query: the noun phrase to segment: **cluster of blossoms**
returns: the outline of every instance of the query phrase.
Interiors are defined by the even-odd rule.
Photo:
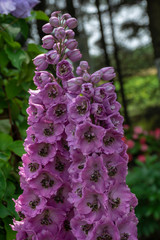
[[[137,240],[137,233],[136,229],[137,221],[134,212],[137,201],[135,195],[131,193],[125,181],[127,172],[127,163],[126,144],[122,141],[123,133],[122,123],[123,119],[119,113],[120,105],[116,100],[115,88],[110,81],[115,77],[114,69],[110,67],[103,68],[93,74],[89,74],[89,67],[87,61],[81,61],[76,71],[78,77],[74,76],[71,62],[78,61],[83,57],[77,47],[77,42],[74,38],[73,28],[77,27],[77,20],[68,14],[61,15],[60,12],[53,12],[49,22],[42,27],[43,31],[48,34],[42,39],[44,48],[50,50],[45,54],[38,55],[33,61],[36,67],[34,79],[37,90],[30,90],[29,106],[27,110],[29,127],[27,131],[27,137],[24,144],[27,153],[22,157],[23,165],[20,169],[21,183],[23,194],[15,201],[16,209],[22,219],[21,221],[14,220],[13,230],[17,231],[17,240],[40,240],[44,239],[53,240]],[[47,70],[48,66],[53,68],[56,73],[56,78]],[[102,80],[107,82],[99,87],[95,85]]]
[[[11,13],[14,16],[18,18],[25,18],[29,16],[32,8],[39,3],[39,0],[0,0],[0,13],[3,14],[7,14]]]

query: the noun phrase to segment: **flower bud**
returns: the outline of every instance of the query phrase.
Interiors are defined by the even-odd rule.
[[[82,57],[82,55],[78,49],[73,49],[75,50],[71,50],[66,53],[67,56],[70,60],[74,62],[79,61]]]
[[[52,35],[47,35],[43,37],[42,40],[43,44],[42,47],[46,49],[51,49],[52,48],[54,43],[54,39]]]
[[[56,50],[52,50],[47,53],[46,54],[46,59],[47,63],[52,64],[57,64],[59,60],[60,56],[59,53],[58,55]]]
[[[77,48],[78,44],[78,42],[74,39],[71,39],[67,40],[65,44],[68,49],[72,50],[76,48]]]
[[[47,34],[52,32],[53,30],[53,25],[52,27],[50,23],[46,23],[48,24],[44,24],[42,27],[42,31]]]
[[[54,27],[58,27],[59,25],[59,19],[56,17],[51,17],[49,20],[50,24]]]
[[[51,17],[58,17],[61,12],[62,11],[54,11],[51,15]]]
[[[91,75],[91,82],[95,84],[99,82],[101,80],[103,73],[100,69],[99,71],[97,71]]]
[[[53,50],[59,51],[60,47],[60,43],[58,42],[59,43],[55,43],[53,46]]]
[[[56,38],[59,40],[65,38],[66,34],[64,28],[63,27],[59,27],[57,28],[56,28],[54,33]]]
[[[83,73],[82,69],[78,66],[76,70],[76,74],[80,76],[84,75],[83,74]]]
[[[71,18],[71,15],[68,13],[66,13],[62,15],[62,19],[68,20],[67,19]]]
[[[73,30],[69,29],[70,30],[66,30],[66,36],[69,40],[70,39],[74,38],[75,34]]]
[[[83,70],[87,70],[89,68],[88,63],[87,61],[81,61],[79,66],[81,66],[79,67]]]
[[[74,29],[76,26],[77,28],[77,20],[74,18],[70,18],[66,20],[66,24],[69,28]]]
[[[81,89],[81,86],[83,82],[83,79],[80,77],[76,77],[78,78],[73,78],[67,81],[67,88],[70,93],[74,93],[79,94]]]
[[[36,67],[36,70],[40,71],[38,70],[44,70],[48,67],[48,63],[46,61],[46,54],[41,54],[39,55],[33,59],[33,62]]]
[[[90,79],[90,74],[88,72],[84,72],[83,76],[82,76],[84,81],[89,81]]]
[[[113,79],[116,75],[114,71],[114,68],[112,67],[105,67],[100,70],[103,72],[102,79],[108,81]]]

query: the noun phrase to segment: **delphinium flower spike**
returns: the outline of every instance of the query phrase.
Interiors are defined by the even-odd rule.
[[[137,240],[137,219],[133,210],[137,204],[137,200],[126,184],[127,165],[128,159],[126,152],[126,144],[122,141],[123,133],[123,117],[119,114],[120,105],[116,99],[115,87],[112,82],[115,75],[113,67],[105,67],[92,74],[88,72],[90,68],[87,61],[81,61],[76,70],[78,76],[74,76],[72,62],[78,61],[83,57],[77,48],[78,44],[74,37],[74,29],[77,25],[77,20],[68,14],[62,14],[58,11],[52,13],[49,22],[42,27],[43,31],[48,35],[42,38],[43,47],[49,50],[47,53],[38,55],[33,61],[36,67],[34,79],[37,90],[30,90],[29,106],[27,110],[29,127],[27,131],[27,137],[24,144],[26,153],[22,158],[24,166],[20,167],[21,185],[24,192],[15,202],[17,211],[23,220],[14,222],[13,230],[17,231],[17,240],[27,239],[36,240],[46,239],[53,240],[133,240]],[[48,66],[54,69],[54,75],[47,70]],[[99,86],[101,80],[106,82]]]

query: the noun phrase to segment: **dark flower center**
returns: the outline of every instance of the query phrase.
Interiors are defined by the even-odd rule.
[[[108,234],[103,234],[99,236],[98,235],[97,240],[112,240],[113,238]]]
[[[100,89],[100,97],[104,99],[106,96],[105,89]]]
[[[41,183],[42,187],[47,188],[52,187],[54,184],[54,180],[50,179],[50,177],[45,173],[43,173],[44,178],[42,179],[40,183]]]
[[[64,188],[60,188],[57,192],[57,193],[53,198],[57,203],[61,203],[59,202],[64,203],[64,199],[65,199],[63,195],[63,192]]]
[[[38,197],[36,200],[32,201],[29,202],[29,206],[33,209],[36,209],[36,206],[40,203],[40,199]]]
[[[91,126],[88,131],[84,133],[84,136],[87,141],[90,142],[95,139],[95,135],[92,131],[91,133]]]
[[[65,105],[59,104],[58,104],[55,110],[55,113],[57,117],[59,117],[63,115],[66,111],[66,109]]]
[[[35,135],[34,134],[30,134],[32,135],[30,136],[33,142],[34,142],[35,139]]]
[[[121,239],[119,240],[128,240],[129,236],[129,234],[128,233],[124,233],[121,235]]]
[[[49,128],[45,128],[43,131],[44,135],[47,136],[52,136],[54,133],[54,129],[53,124],[50,124]]]
[[[82,104],[80,105],[79,105],[75,108],[77,108],[77,112],[81,115],[84,115],[86,113],[87,107],[87,103],[88,102],[84,101],[80,103]]]
[[[62,64],[59,70],[60,70],[61,75],[63,75],[68,72],[68,67],[64,64]]]
[[[51,90],[50,88],[50,91],[48,93],[48,97],[51,98],[56,98],[58,94],[56,87],[53,86]]]
[[[55,169],[61,172],[64,171],[65,165],[65,163],[62,163],[58,157],[56,157]]]
[[[88,202],[87,201],[87,206],[89,206],[92,210],[93,211],[97,211],[99,209],[98,206],[98,201],[97,196],[94,196],[95,199],[94,200],[92,203]]]
[[[84,168],[84,164],[78,166],[79,169],[83,169]]]
[[[93,228],[93,224],[86,224],[81,226],[83,231],[84,231],[87,236],[88,234],[88,232]]]
[[[37,111],[36,107],[33,107],[32,115],[34,116],[37,115]]]
[[[76,192],[79,197],[82,197],[82,188],[77,188]]]
[[[25,217],[25,215],[20,211],[19,210],[18,214],[21,219],[24,219]]]
[[[35,172],[37,169],[38,171],[39,165],[38,163],[30,163],[29,162],[28,167],[30,170],[30,172]]]
[[[69,149],[70,149],[66,140],[62,138],[61,140],[62,146],[63,146],[65,150],[69,151]]]
[[[53,221],[52,220],[50,217],[49,210],[45,210],[44,215],[44,216],[41,220],[41,225],[48,225],[52,224]]]
[[[112,209],[118,208],[118,207],[120,203],[120,198],[115,198],[117,199],[112,199],[111,205],[112,207]]]
[[[70,223],[70,221],[69,220],[65,220],[63,224],[65,230],[67,231],[71,230]]]
[[[38,153],[40,156],[45,157],[48,155],[49,149],[49,145],[48,144],[44,144],[44,146],[42,147]]]
[[[96,238],[98,240],[112,240],[113,239],[111,235],[108,234],[107,227],[104,227],[104,228],[101,235]]]
[[[97,112],[98,115],[102,114],[103,110],[103,107],[100,105],[98,105]]]
[[[109,137],[105,136],[103,139],[103,141],[105,145],[105,146],[109,146],[113,144],[111,143],[113,143],[115,139],[113,137]]]
[[[37,79],[38,82],[41,83],[42,83],[42,80],[40,76],[38,76]]]
[[[108,171],[108,175],[112,177],[113,176],[115,176],[117,172],[117,168],[114,166],[107,166]]]
[[[85,90],[86,93],[90,93],[90,91],[89,87],[86,86],[84,90]]]
[[[95,182],[99,182],[98,181],[101,176],[99,172],[99,170],[95,170],[93,174],[91,175],[90,180]]]

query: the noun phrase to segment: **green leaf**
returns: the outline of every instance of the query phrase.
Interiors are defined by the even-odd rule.
[[[32,11],[31,13],[32,17],[37,19],[38,20],[42,20],[48,22],[49,22],[49,18],[43,11],[37,10],[39,11]]]
[[[12,48],[8,46],[6,46],[5,49],[5,51],[13,66],[19,69],[19,71],[23,62],[24,60],[25,62],[26,56],[25,50],[24,52],[22,49],[17,49],[17,50]]]
[[[27,48],[28,52],[32,52],[37,54],[46,53],[47,51],[39,45],[34,44],[32,43],[33,44],[28,44],[28,50]]]
[[[12,80],[8,81],[5,87],[6,92],[8,99],[11,99],[18,95],[18,94],[22,89],[23,88],[19,85],[17,85],[17,81],[15,80]]]
[[[0,150],[3,151],[7,150],[9,145],[11,145],[11,144],[13,141],[12,137],[4,133],[0,133]]]
[[[7,66],[7,65],[9,61],[7,54],[6,54],[4,49],[1,49],[0,54],[0,66],[2,69]]]
[[[9,225],[12,224],[13,224],[13,220],[9,217],[7,217],[3,219],[5,227],[6,233],[6,240],[11,240],[16,238],[16,232],[12,230],[11,226]]]
[[[0,202],[0,218],[4,218],[8,216],[9,214],[10,216],[10,214],[7,208]]]
[[[15,38],[20,31],[21,30],[19,26],[16,26],[12,24],[3,23],[2,25],[4,28],[5,29],[6,29],[9,34],[10,35],[14,37]]]
[[[0,168],[0,198],[1,200],[5,192],[6,188],[6,179],[4,174],[2,170]],[[0,215],[1,213],[1,208],[0,210]],[[1,214],[0,216],[1,218]]]
[[[10,151],[6,151],[4,152],[0,152],[0,160],[7,161],[9,160],[11,156],[11,152]]]
[[[10,105],[11,107],[11,115],[13,120],[17,120],[18,116],[20,113],[20,107],[15,100],[14,98],[13,101],[12,100]]]
[[[18,42],[14,41],[12,37],[5,31],[1,31],[1,36],[2,34],[3,38],[7,44],[11,47],[15,49],[18,48],[22,47],[21,46]]]
[[[0,120],[0,132],[7,133],[7,135],[10,131],[11,127],[9,119],[3,119],[5,120]]]
[[[12,182],[8,180],[7,183],[6,194],[12,197],[13,197],[14,192],[15,194],[16,187],[13,182]]]
[[[25,38],[26,39],[28,37],[29,27],[28,23],[23,19],[19,19],[19,23],[21,28],[21,32],[22,34]]]
[[[19,140],[15,141],[8,147],[11,151],[12,151],[17,155],[21,157],[25,152],[24,149],[23,145],[23,141]]]

